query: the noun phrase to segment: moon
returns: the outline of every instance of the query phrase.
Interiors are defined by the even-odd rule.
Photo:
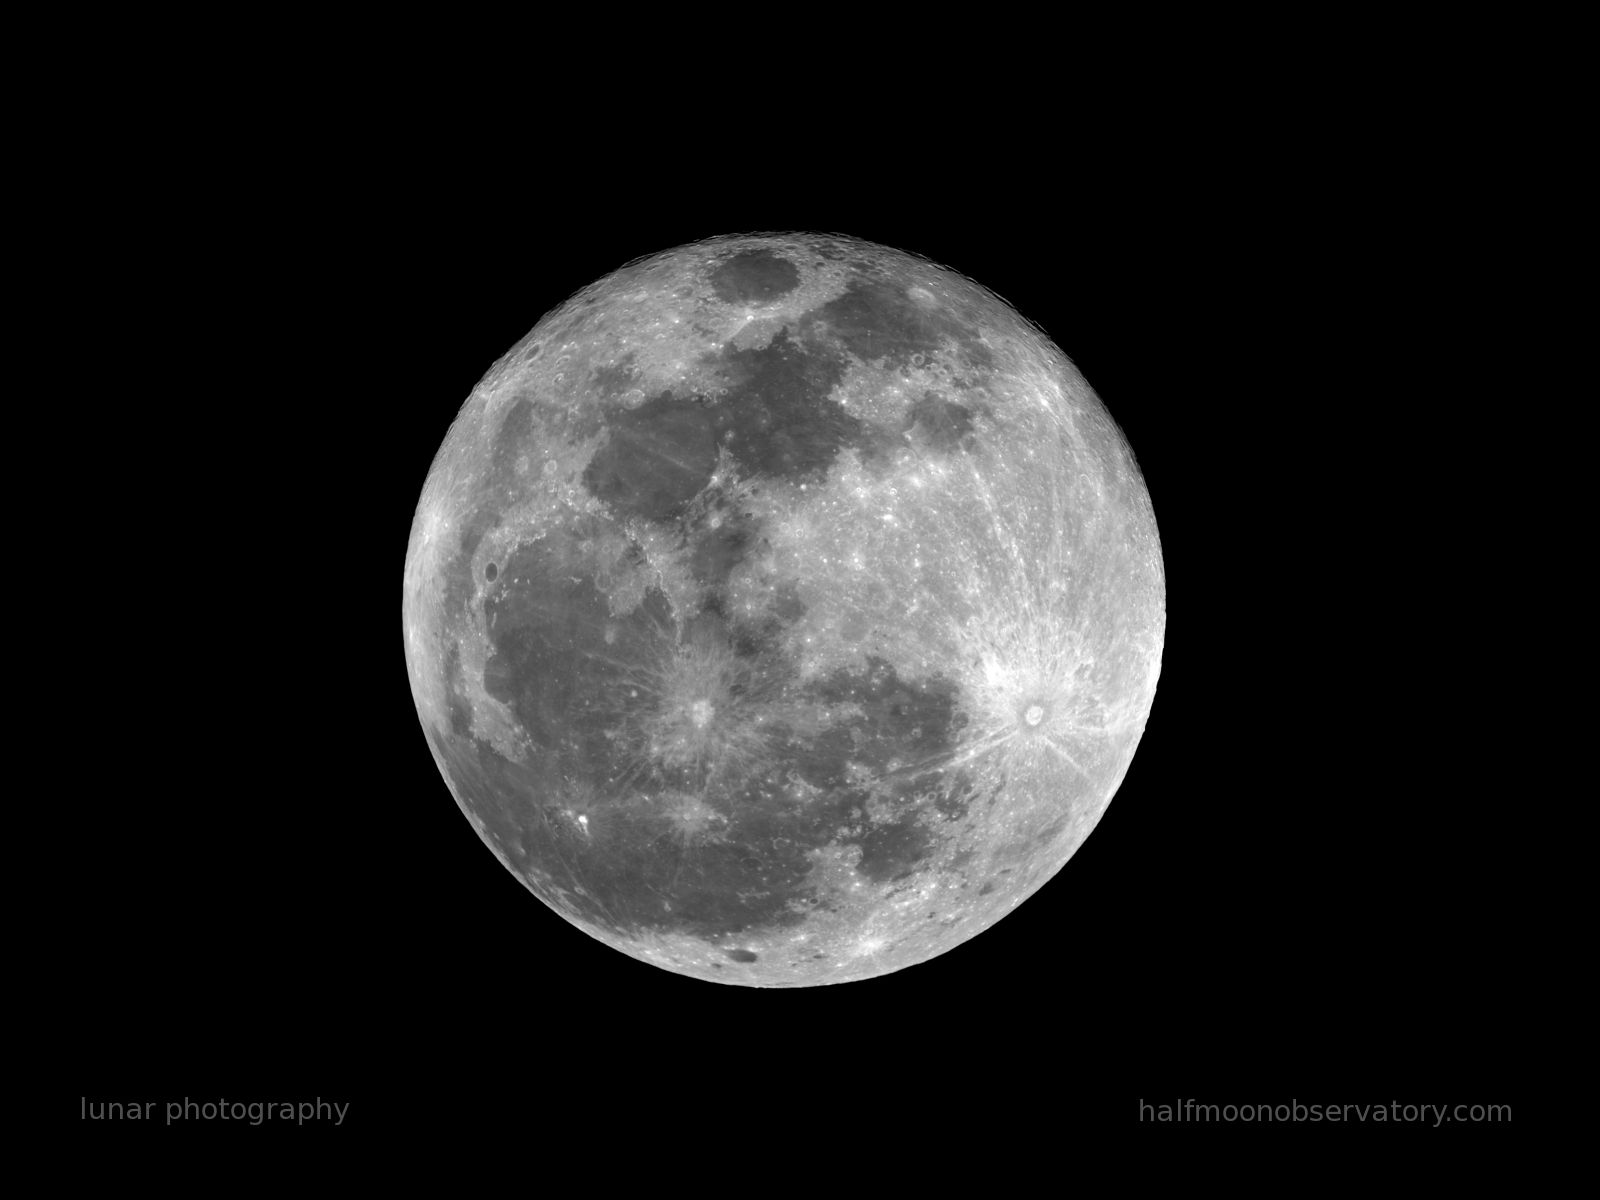
[[[666,251],[617,269],[549,314],[490,370],[459,410],[421,489],[404,565],[403,638],[415,707],[444,783],[491,852],[547,907],[605,945],[671,972],[741,986],[809,986],[866,979],[934,958],[986,929],[1055,876],[1094,828],[1126,775],[1154,702],[1166,627],[1165,574],[1151,499],[1126,440],[1085,380],[1047,336],[979,283],[911,254],[837,235],[775,234],[719,238]]]

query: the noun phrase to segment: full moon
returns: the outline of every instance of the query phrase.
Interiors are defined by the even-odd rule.
[[[458,412],[423,484],[404,563],[403,638],[415,708],[446,786],[494,856],[552,911],[608,946],[658,967],[706,980],[753,986],[808,986],[864,979],[931,959],[989,927],[1056,875],[1096,825],[1126,775],[1153,706],[1165,635],[1165,579],[1153,505],[1125,438],[1077,370],[1045,334],[980,284],[916,256],[841,236],[732,236],[670,250],[618,269],[549,314],[487,373]]]

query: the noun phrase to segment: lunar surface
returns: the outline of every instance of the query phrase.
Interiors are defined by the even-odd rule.
[[[423,486],[404,565],[403,638],[416,709],[448,789],[499,861],[565,920],[621,952],[687,976],[749,986],[814,986],[875,976],[940,955],[997,921],[1057,873],[1095,826],[1125,776],[1152,709],[1165,633],[1165,576],[1151,500],[1124,438],[1076,369],[1043,333],[974,281],[910,255],[838,236],[732,236],[676,249],[621,268],[551,313],[489,372],[460,410]]]

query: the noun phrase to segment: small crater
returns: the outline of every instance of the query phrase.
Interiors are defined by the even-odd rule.
[[[992,881],[984,884],[979,890],[978,895],[985,895],[989,894],[995,890],[995,885]]]
[[[727,951],[727,956],[733,961],[741,963],[751,963],[758,960],[758,956],[756,953],[742,949]]]

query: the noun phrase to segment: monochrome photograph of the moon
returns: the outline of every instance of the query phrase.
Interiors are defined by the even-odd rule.
[[[1051,880],[1090,835],[1127,774],[1156,700],[1166,628],[1166,585],[1157,519],[1135,452],[1106,406],[1051,337],[977,280],[918,255],[843,234],[763,233],[712,237],[651,254],[604,274],[541,319],[466,396],[419,490],[403,568],[402,641],[415,711],[445,787],[495,858],[553,912],[603,944],[660,969],[724,984],[795,988],[862,980],[925,962],[991,927]]]

